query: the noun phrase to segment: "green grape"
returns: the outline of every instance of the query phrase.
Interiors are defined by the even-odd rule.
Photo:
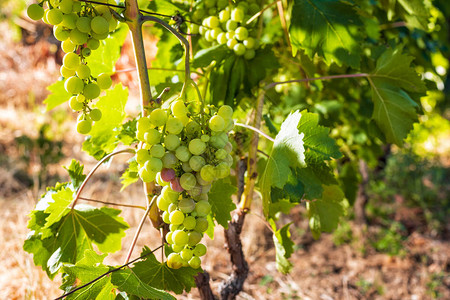
[[[180,257],[181,256],[183,260],[188,261],[193,257],[193,250],[187,248],[183,249],[180,253]]]
[[[206,12],[205,11],[203,8],[198,8],[200,9],[196,9],[193,13],[192,16],[193,20],[198,21],[202,19],[203,19],[203,16],[204,18]]]
[[[192,23],[189,25],[190,31],[189,33],[192,34],[198,34],[199,32],[199,25]]]
[[[82,45],[86,43],[88,38],[88,36],[87,34],[82,32],[77,29],[73,29],[70,33],[70,35],[69,36],[71,41],[76,45]]]
[[[173,242],[172,238],[173,232],[169,231],[165,236],[165,238],[168,244],[173,244]],[[167,215],[166,211],[165,213],[164,211],[163,215],[165,214]]]
[[[167,211],[168,207],[172,203],[160,195],[157,199],[157,206],[160,210],[165,211]],[[169,219],[170,221],[170,216]]]
[[[77,13],[81,11],[81,2],[77,1],[75,1],[74,3],[73,1],[72,11],[75,13]]]
[[[110,88],[112,84],[112,80],[110,76],[111,75],[109,75],[105,73],[101,73],[97,78],[97,83],[102,90],[105,90]]]
[[[223,178],[227,177],[230,173],[230,168],[227,162],[221,162],[220,164],[215,167],[216,175],[217,178]]]
[[[208,135],[202,135],[200,139],[201,139],[201,141],[205,143],[209,142],[210,138],[210,136]]]
[[[198,257],[200,257],[206,254],[207,249],[205,245],[200,243],[196,245],[193,251],[193,254]]]
[[[81,79],[85,79],[89,78],[91,74],[91,70],[90,69],[87,65],[83,64],[80,64],[76,70],[76,72],[77,76]],[[70,54],[69,52],[68,54]]]
[[[73,77],[68,78],[65,83],[65,88],[68,93],[73,94],[78,94],[82,92],[84,87],[84,85],[83,81],[79,78],[75,76],[71,76]]]
[[[202,172],[197,172],[196,175],[197,183],[202,186],[204,186],[210,184],[212,183],[210,181],[206,181],[202,178],[201,173]]]
[[[183,229],[181,223],[180,225],[170,224],[169,226],[169,230],[173,232],[177,230],[177,229],[181,229],[179,230]]]
[[[178,204],[178,209],[179,207],[180,211],[186,214],[190,213],[191,212],[195,210],[196,205],[195,201],[189,198],[184,198],[180,200]],[[190,229],[192,229],[191,227]],[[195,180],[195,177],[194,178]],[[195,228],[195,225],[194,226]]]
[[[210,145],[211,145],[217,149],[221,149],[225,147],[225,146],[228,141],[228,137],[226,133],[225,132],[221,132],[219,135],[212,136],[210,140]]]
[[[219,160],[225,159],[225,157],[226,157],[228,153],[223,149],[218,149],[215,153],[215,158]]]
[[[98,34],[92,31],[90,33],[92,37],[98,40],[102,40],[106,39],[109,35],[109,32],[107,32],[102,34]]]
[[[181,120],[177,118],[173,117],[171,117],[167,120],[166,127],[167,132],[171,133],[172,134],[178,134],[182,131],[184,126]]]
[[[148,170],[153,172],[156,173],[161,171],[163,166],[163,165],[162,161],[158,158],[154,157],[151,157],[145,164],[145,166]]]
[[[31,4],[27,9],[27,14],[31,19],[36,21],[44,17],[44,11],[43,7],[37,4]]]
[[[79,120],[77,123],[77,131],[81,134],[88,134],[92,128],[91,121],[87,120]]]
[[[225,120],[231,119],[233,115],[233,110],[230,106],[226,105],[224,105],[220,107],[218,111],[218,115],[220,116]]]
[[[63,19],[63,15],[61,11],[59,9],[55,8],[51,9],[49,9],[46,13],[46,18],[50,25],[57,25],[61,23]]]
[[[188,233],[182,230],[177,230],[173,233],[172,237],[174,244],[179,245],[185,245],[189,242],[189,238]],[[179,210],[178,212],[182,214],[184,221],[184,216]],[[171,217],[172,215],[174,213],[171,213]],[[180,225],[182,223],[181,221]]]
[[[216,0],[206,0],[204,1],[205,7],[209,8],[213,8],[216,4]]]
[[[217,0],[217,4],[216,5],[218,9],[222,9],[226,8],[229,3],[229,1],[227,0]]]
[[[185,245],[181,245],[173,244],[171,247],[173,251],[179,254],[185,247]],[[182,260],[184,266],[185,263],[185,262],[186,261]]]
[[[161,176],[161,172],[158,172],[156,175],[156,183],[160,186],[168,186],[170,183],[163,180]]]
[[[63,26],[66,28],[71,30],[76,28],[76,23],[78,19],[78,17],[76,14],[72,13],[68,14],[63,15],[63,20],[61,24]]]
[[[206,145],[202,140],[197,138],[198,139],[194,139],[189,142],[189,151],[194,155],[200,155],[204,153],[206,149]]]
[[[170,213],[171,213],[177,210],[178,208],[178,207],[175,203],[171,203],[169,206],[167,211]]]
[[[235,32],[233,31],[228,31],[227,33],[226,31],[226,36],[227,40],[231,40],[234,39]]]
[[[63,78],[68,78],[75,75],[75,70],[72,70],[67,68],[63,65],[64,66],[61,66],[60,70],[61,76],[65,77]]]
[[[211,117],[209,121],[209,128],[213,131],[219,132],[223,130],[225,125],[225,121],[224,120],[220,115],[216,115],[212,117]]]
[[[231,152],[233,148],[232,144],[229,142],[228,141],[224,147],[224,149],[228,154],[231,153]]]
[[[184,172],[189,173],[193,171],[193,170],[190,166],[188,161],[186,162],[182,162],[182,168]]]
[[[237,7],[237,8],[242,10],[244,14],[245,15],[248,11],[248,3],[244,2],[240,2]]]
[[[230,11],[226,10],[223,10],[219,12],[219,20],[222,24],[223,23],[227,22],[230,18]]]
[[[112,15],[108,6],[101,5],[97,5],[95,8],[98,15],[100,15],[106,19],[109,20],[112,18]]]
[[[83,96],[85,95],[79,94],[77,96],[77,101],[81,103],[82,103],[87,99]]]
[[[194,229],[196,225],[196,221],[195,217],[191,216],[186,216],[183,222],[183,226],[188,230],[190,230]]]
[[[118,25],[118,21],[114,18],[110,18],[112,19],[108,20],[108,32],[112,32],[115,31]]]
[[[185,217],[183,213],[179,210],[176,210],[170,213],[170,223],[172,224],[179,225],[183,223]],[[175,242],[177,244],[181,244],[176,242]]]
[[[196,185],[196,186],[191,189],[187,191],[190,196],[194,198],[194,197],[198,197],[202,193],[203,189],[201,185],[197,184]]]
[[[252,49],[255,48],[256,42],[255,44],[255,39],[251,37],[249,37],[243,40],[243,42],[244,46],[248,49]]]
[[[213,29],[220,26],[220,22],[218,17],[214,16],[210,16],[210,17],[205,20],[207,20],[206,25],[207,26],[211,28],[212,29]]]
[[[73,0],[61,0],[59,4],[59,7],[61,11],[65,14],[70,14],[72,12],[73,4]]]
[[[238,43],[236,39],[232,38],[233,39],[229,39],[227,42],[227,46],[230,50],[234,50],[235,45],[239,44]]]
[[[208,10],[208,14],[211,16],[213,16],[217,15],[217,9],[215,8],[211,8]]]
[[[149,118],[145,117],[141,117],[137,122],[137,130],[142,131],[146,131],[150,129],[151,128],[151,124]]]
[[[66,40],[61,43],[61,47],[62,49],[65,53],[69,53],[74,51],[76,47],[71,41],[71,40],[68,39]]]
[[[203,166],[200,171],[200,175],[203,180],[207,182],[212,182],[215,178],[215,171],[214,166],[208,164],[204,166]]]
[[[83,48],[81,52],[81,55],[84,57],[89,57],[91,54],[91,49],[87,48]]]
[[[259,5],[255,3],[251,3],[249,6],[248,11],[249,14],[253,16],[254,15],[260,11],[260,9]]]
[[[75,70],[79,67],[80,63],[80,59],[78,55],[76,53],[70,52],[68,54],[67,52],[63,58],[63,65],[68,69]]]
[[[198,217],[196,220],[196,225],[194,229],[196,231],[201,233],[205,232],[208,228],[209,224],[207,219],[203,217]]]
[[[100,44],[100,43],[97,39],[91,38],[89,38],[87,42],[87,47],[91,49],[91,50],[95,50],[99,48]],[[105,74],[103,75],[107,75],[109,78],[109,75]],[[102,75],[104,74],[100,74],[99,77]],[[108,89],[106,88],[101,88],[104,89]]]
[[[247,28],[243,27],[238,27],[235,31],[235,36],[238,40],[243,41],[248,38],[248,32]]]
[[[70,34],[69,31],[65,30],[63,26],[59,25],[60,26],[54,26],[53,29],[53,34],[55,38],[59,41],[64,41],[68,39]]]
[[[188,245],[192,247],[199,243],[201,240],[203,236],[202,233],[201,233],[197,231],[193,231],[188,234]],[[209,222],[206,220],[205,218],[206,222]],[[206,223],[207,225],[209,224],[207,223]],[[198,218],[197,221],[198,223]]]
[[[175,155],[180,161],[185,162],[189,160],[191,156],[191,154],[186,146],[180,146],[176,149],[175,154]]]
[[[231,12],[231,17],[230,15],[231,20],[232,20],[236,22],[242,22],[244,19],[245,14],[243,8],[238,6],[239,7],[234,8]]]
[[[164,139],[164,144],[166,148],[167,149],[171,151],[172,151],[178,148],[181,142],[179,137],[176,135],[172,134],[168,134]]]
[[[166,210],[164,213],[163,211],[162,218],[163,222],[167,224],[171,223],[170,222],[169,218],[170,212],[169,214]]]
[[[136,153],[136,162],[140,165],[146,164],[144,163],[151,158],[151,155],[150,155],[148,150],[144,149],[138,149]]]
[[[102,113],[100,109],[96,108],[90,111],[89,115],[92,120],[96,122],[100,120],[102,117]]]
[[[245,46],[241,43],[236,43],[233,48],[233,52],[234,51],[236,55],[240,56],[244,55],[246,50]]]
[[[228,20],[226,24],[226,27],[227,31],[231,31],[235,32],[234,31],[238,26],[238,22],[237,22],[233,20]]]
[[[217,40],[217,36],[218,37],[220,33],[223,33],[221,29],[219,28],[214,28],[210,33],[212,38],[215,40]]]
[[[200,268],[201,264],[201,259],[199,257],[195,256],[193,256],[189,261],[188,263],[190,267],[192,267],[194,269]]]
[[[228,40],[226,34],[227,33],[222,32],[220,33],[219,33],[216,39],[219,44],[226,44]]]
[[[179,117],[186,116],[186,115],[188,111],[183,101],[181,100],[176,100],[178,101],[174,101],[171,105],[171,110],[172,114],[176,117]]]
[[[202,217],[206,217],[211,211],[211,206],[208,201],[198,201],[195,207],[195,211],[197,212],[197,216]]]
[[[200,26],[199,29],[199,33],[204,36],[204,34],[205,36],[208,30],[205,26]]]
[[[152,145],[160,143],[161,137],[161,135],[159,131],[155,129],[151,128],[144,134],[144,138],[146,142],[150,145]]]
[[[89,33],[91,30],[91,18],[87,17],[79,17],[76,23],[76,26],[79,31],[83,33]]]
[[[189,160],[189,164],[192,169],[197,172],[201,170],[201,169],[206,163],[205,159],[203,157],[199,156],[192,156]]]
[[[154,109],[150,114],[150,120],[153,125],[158,127],[161,126],[165,125],[167,121],[167,114],[165,110],[161,109],[157,108],[159,109]]]
[[[177,157],[172,153],[170,152],[166,152],[162,159],[164,169],[165,168],[171,168],[175,167],[178,161]]]
[[[180,178],[180,184],[182,188],[186,190],[190,190],[196,186],[197,182],[195,175],[194,175],[191,173],[184,173]]]
[[[101,90],[100,89],[96,83],[90,83],[86,85],[85,84],[83,91],[84,96],[88,99],[93,99],[97,98],[100,94]]]
[[[199,124],[195,121],[191,121],[187,123],[186,126],[185,130],[187,135],[190,136],[195,136],[201,132],[201,128]]]
[[[251,49],[247,49],[249,50],[246,50],[244,54],[244,58],[247,60],[250,60],[254,58],[256,54],[255,51],[256,50]]]
[[[156,144],[151,147],[150,152],[151,155],[156,158],[162,158],[165,154],[165,148],[160,144]]]
[[[72,110],[77,111],[81,111],[83,108],[83,104],[77,101],[77,97],[76,96],[72,96],[69,100],[69,106]]]
[[[167,260],[167,266],[173,269],[178,269],[182,267],[183,265],[183,260],[179,254],[174,252],[172,253],[170,253]]]
[[[109,22],[104,17],[100,16],[95,16],[91,21],[91,28],[94,33],[99,34],[104,34],[108,32],[109,30]]]
[[[154,181],[156,177],[156,173],[152,172],[148,170],[144,167],[143,167],[141,168],[140,168],[138,173],[143,182],[152,182]]]

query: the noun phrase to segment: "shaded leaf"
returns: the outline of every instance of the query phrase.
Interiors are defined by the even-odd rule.
[[[288,260],[293,252],[293,248],[294,244],[291,239],[291,235],[289,231],[289,227],[292,223],[284,225],[281,229],[277,230],[275,222],[271,220],[270,223],[275,232],[273,235],[273,239],[275,247],[276,253],[276,260],[277,268],[281,273],[285,274],[289,273],[292,268],[292,263]]]
[[[72,182],[74,189],[77,189],[82,183],[86,177],[87,176],[83,174],[84,166],[74,159],[72,159],[71,163],[68,167],[64,167],[68,172]]]
[[[214,182],[210,191],[208,194],[209,198],[209,202],[211,205],[211,213],[214,217],[218,224],[222,225],[224,228],[228,228],[228,223],[231,219],[231,213],[236,207],[232,200],[231,196],[236,192],[237,188],[230,182],[229,178],[225,178]]]

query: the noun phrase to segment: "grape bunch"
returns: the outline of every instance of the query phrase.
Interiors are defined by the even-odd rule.
[[[234,51],[237,56],[244,56],[245,59],[250,60],[255,57],[255,51],[258,47],[259,42],[256,38],[256,32],[253,28],[256,22],[247,23],[250,17],[257,13],[260,9],[255,0],[237,1],[233,3],[226,0],[205,0],[196,5],[192,13],[192,20],[195,22],[190,24],[190,30],[191,34],[201,34],[203,40],[214,45],[221,44],[226,44],[229,49]],[[200,26],[196,23],[202,23]]]
[[[199,267],[201,263],[200,257],[206,253],[206,246],[199,243],[208,227],[207,215],[211,212],[211,206],[208,200],[208,195],[212,182],[218,179],[227,177],[230,173],[230,168],[233,162],[231,154],[232,146],[228,139],[228,132],[235,126],[232,119],[233,109],[225,104],[218,109],[214,107],[207,107],[202,115],[190,113],[183,100],[175,100],[168,109],[159,108],[152,111],[149,116],[140,118],[137,123],[137,139],[142,142],[142,148],[136,151],[136,160],[139,166],[139,176],[145,182],[156,182],[164,188],[158,197],[156,204],[162,212],[162,220],[169,225],[170,231],[166,234],[165,238],[173,251],[168,257],[168,266],[176,269],[184,266]]]
[[[110,89],[112,81],[108,74],[101,74],[96,78],[92,76],[90,68],[84,59],[90,55],[92,50],[96,50],[100,45],[100,40],[106,39],[110,33],[116,29],[118,23],[108,5],[96,4],[74,0],[46,0],[38,4],[31,4],[27,10],[28,16],[34,20],[42,19],[45,23],[53,25],[53,33],[56,39],[62,42],[61,47],[65,54],[60,72],[65,79],[65,88],[67,92],[73,95],[69,101],[69,105],[74,111],[81,112],[77,121],[77,132],[84,134],[90,133],[93,121],[99,121],[103,115],[98,108],[91,109],[88,103],[100,96],[101,90]],[[108,2],[113,0],[104,0],[99,2]],[[48,6],[45,10],[44,5]]]

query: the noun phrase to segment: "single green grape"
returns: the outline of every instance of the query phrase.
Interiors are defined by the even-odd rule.
[[[159,109],[154,109],[150,114],[150,121],[153,125],[158,127],[166,124],[168,116],[167,117],[167,113],[165,110],[158,108]]]
[[[173,232],[172,239],[174,243],[174,244],[184,246],[182,245],[186,245],[189,241],[189,238],[188,233],[182,230],[177,230]],[[176,211],[183,215],[183,219],[184,221],[184,216],[180,211]],[[171,213],[171,217],[172,215],[174,213]],[[180,225],[182,223],[181,221]],[[171,219],[172,221],[172,218]]]
[[[244,19],[245,14],[243,8],[238,6],[239,7],[234,8],[231,12],[231,17],[230,15],[231,20],[232,20],[236,22],[242,22]]]
[[[44,11],[43,7],[37,4],[31,4],[27,9],[27,14],[31,19],[36,21],[44,17]]]
[[[62,23],[60,25],[64,26],[66,29],[70,29],[71,30],[76,28],[76,23],[78,19],[78,16],[74,13],[70,13],[68,14],[64,14]]]
[[[195,121],[191,121],[187,123],[185,127],[186,134],[189,136],[195,136],[201,132],[201,126]]]
[[[61,43],[61,47],[62,49],[65,53],[69,53],[74,51],[76,47],[71,41],[71,40],[68,39],[66,40]]]
[[[173,116],[178,117],[186,116],[186,115],[188,111],[186,107],[186,106],[182,100],[176,100],[178,101],[174,101],[171,105],[171,111],[173,115]]]
[[[164,169],[165,168],[171,168],[175,167],[178,162],[178,158],[172,153],[170,152],[166,152],[162,159]]]
[[[203,157],[195,155],[196,156],[192,156],[189,160],[189,164],[192,169],[196,172],[200,171],[201,169],[206,163],[205,159]]]
[[[167,132],[171,133],[172,134],[179,134],[183,130],[184,126],[182,122],[179,118],[173,117],[169,117],[168,121],[167,119],[166,128]]]
[[[202,217],[206,217],[211,211],[211,206],[208,201],[200,201],[196,203],[195,210],[197,212],[197,216]]]
[[[75,70],[72,70],[67,68],[63,65],[64,66],[61,66],[60,70],[61,76],[65,77],[63,78],[68,78],[75,75]]]
[[[178,207],[180,211],[186,214],[190,213],[195,210],[196,205],[195,201],[189,198],[184,198],[180,200],[178,204]],[[195,225],[194,226],[195,228]]]
[[[226,10],[223,10],[219,12],[219,20],[222,24],[223,23],[227,22],[230,18],[231,14],[230,15],[230,11]]]
[[[63,26],[59,25],[53,27],[53,34],[55,38],[59,41],[64,41],[68,39],[70,34],[69,31],[65,30]]]
[[[75,76],[71,76],[73,77],[68,78],[65,83],[65,88],[68,93],[73,94],[78,94],[82,92],[84,87],[84,85],[83,81],[79,78]]]
[[[243,41],[248,38],[248,32],[247,28],[240,26],[242,27],[238,27],[235,31],[235,36],[239,41]]]
[[[68,14],[72,12],[73,4],[73,0],[61,0],[59,3],[59,8],[64,14]]]
[[[97,83],[99,87],[103,90],[109,89],[110,88],[112,84],[112,80],[110,76],[109,75],[105,73],[101,73],[97,78]]]
[[[109,27],[108,28],[108,32],[112,32],[115,31],[118,25],[118,21],[114,18],[112,17],[108,22]]]
[[[136,129],[139,131],[146,131],[150,129],[151,128],[151,124],[149,118],[145,117],[142,117],[137,120],[137,124]]]
[[[178,269],[182,267],[183,265],[183,260],[179,254],[174,252],[172,253],[170,253],[167,260],[167,266],[173,269]]]
[[[77,122],[77,131],[81,134],[88,134],[92,128],[91,121],[87,120],[81,120]]]
[[[95,50],[99,48],[100,44],[99,40],[98,40],[94,38],[89,38],[87,42],[87,47],[91,49],[91,50]],[[102,74],[99,75],[99,76],[100,77]],[[107,88],[102,88],[105,89]],[[106,73],[105,75],[107,75]],[[109,75],[108,76],[109,78]]]
[[[76,26],[79,31],[83,33],[89,33],[91,30],[91,18],[82,16],[84,17],[79,17],[76,23]]]
[[[206,149],[206,144],[200,139],[197,138],[192,140],[189,143],[189,151],[194,155],[200,155],[204,153]]]
[[[158,196],[156,203],[158,208],[163,211],[167,211],[169,206],[172,203],[166,199],[160,195],[161,196]],[[169,219],[170,221],[170,216]]]
[[[238,41],[236,39],[232,38],[233,39],[229,39],[227,42],[227,46],[230,50],[234,50],[234,48],[238,43]]]
[[[220,116],[225,120],[231,119],[233,115],[233,110],[230,106],[226,105],[224,105],[220,107],[218,111],[218,115]]]
[[[84,33],[77,29],[72,29],[69,36],[71,41],[76,45],[82,45],[86,43],[88,38],[88,34]]]
[[[76,96],[72,96],[69,100],[69,106],[72,110],[77,111],[81,111],[83,108],[83,104],[77,101],[77,97]]]
[[[136,162],[141,165],[145,164],[145,162],[151,158],[151,155],[150,155],[148,150],[144,149],[138,149],[136,153]]]
[[[255,41],[255,39],[251,37],[247,37],[247,38],[243,40],[243,42],[244,46],[248,49],[254,49],[256,44]]]
[[[230,173],[230,166],[225,162],[220,162],[215,168],[216,173],[216,177],[221,179],[227,177]]]
[[[156,173],[152,172],[148,170],[144,167],[143,167],[141,168],[140,168],[138,173],[143,182],[152,182],[154,181],[156,177]]]
[[[187,248],[183,249],[180,253],[180,257],[181,256],[183,260],[188,261],[193,257],[193,250]]]
[[[173,151],[176,150],[179,146],[181,142],[179,137],[177,135],[173,134],[168,134],[164,139],[164,144],[167,150]]]
[[[156,145],[152,145],[152,147],[150,149],[150,153],[153,157],[158,158],[162,158],[165,154],[165,148],[160,144],[154,144]]]
[[[246,50],[245,46],[241,43],[236,43],[233,48],[233,52],[234,51],[236,55],[240,56],[244,55]]]
[[[250,60],[254,58],[256,54],[255,51],[256,50],[251,49],[247,49],[244,54],[244,58],[247,60]]]
[[[180,183],[181,187],[185,190],[190,190],[196,186],[197,182],[195,175],[194,175],[191,173],[185,173],[181,175],[180,179]]]
[[[226,34],[227,33],[222,32],[220,33],[219,33],[216,39],[218,43],[222,45],[222,44],[226,44],[228,40]]]
[[[201,264],[201,259],[199,257],[195,256],[193,256],[189,261],[188,263],[191,268],[195,269],[200,268]]]
[[[196,224],[196,218],[192,216],[188,216],[184,218],[183,225],[187,230],[191,230],[195,228]],[[195,203],[194,206],[195,208]]]
[[[185,162],[189,160],[191,156],[191,154],[186,146],[180,146],[176,149],[175,154],[175,155],[180,161]]]
[[[97,98],[100,94],[101,91],[98,85],[97,84],[92,82],[93,83],[86,84],[84,87],[83,92],[84,96],[88,99],[93,99]]]
[[[215,171],[214,166],[208,164],[204,166],[203,166],[200,171],[200,175],[203,180],[207,182],[211,182],[214,181],[216,175]]]
[[[104,34],[109,32],[109,23],[104,17],[100,16],[95,16],[91,21],[91,28],[94,33],[99,34]]]
[[[155,173],[156,173],[161,171],[163,167],[163,163],[162,163],[161,159],[154,157],[149,158],[145,164],[146,169]]]
[[[200,242],[203,236],[202,233],[201,233],[196,230],[197,231],[193,231],[188,234],[188,245],[192,247],[193,246],[194,246]],[[204,220],[207,222],[209,222],[206,219]],[[197,221],[198,223],[198,218]]]
[[[83,48],[81,52],[81,55],[84,57],[89,57],[91,54],[91,49],[89,48]]]
[[[216,115],[212,117],[211,117],[209,121],[209,128],[213,131],[219,132],[223,130],[225,125],[225,121],[224,120],[220,115]]]
[[[63,15],[61,11],[59,9],[55,8],[51,9],[49,9],[46,14],[46,18],[51,25],[57,25],[61,23],[63,19]]]
[[[89,78],[91,74],[91,70],[90,69],[87,65],[83,64],[80,64],[76,70],[76,72],[77,76],[81,79],[85,79]],[[69,52],[68,54],[70,54]]]
[[[63,58],[63,66],[71,70],[75,70],[79,67],[80,63],[80,58],[77,54],[73,52],[69,52],[68,54],[67,52]]]
[[[102,117],[102,113],[100,109],[96,108],[95,108],[93,109],[89,112],[89,114],[90,118],[94,121],[96,122],[100,120]]]
[[[205,245],[200,243],[196,245],[193,252],[195,256],[200,257],[206,254],[207,249]]]

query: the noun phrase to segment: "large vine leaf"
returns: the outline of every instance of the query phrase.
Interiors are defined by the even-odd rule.
[[[24,244],[24,249],[28,252],[33,254],[35,264],[41,266],[51,278],[62,267],[63,263],[75,263],[81,259],[86,249],[92,249],[94,243],[99,250],[106,253],[118,251],[121,247],[121,240],[125,235],[125,230],[129,227],[118,215],[121,211],[110,208],[96,208],[85,205],[78,205],[72,210],[66,206],[71,202],[73,194],[67,186],[62,185],[57,189],[49,190],[41,199],[32,213],[28,226],[31,231]]]
[[[139,277],[141,281],[153,287],[158,289],[172,291],[179,295],[184,291],[189,292],[191,288],[196,286],[195,283],[194,278],[202,269],[193,269],[189,267],[185,267],[178,269],[172,269],[168,267],[166,263],[160,263],[153,254],[149,254],[144,260],[137,263],[135,265],[131,270]],[[142,255],[146,254],[150,251],[148,248],[144,248]]]
[[[410,65],[413,58],[409,56],[402,54],[402,47],[395,49],[389,49],[384,52],[377,61],[376,69],[368,77],[372,90],[372,98],[374,105],[373,118],[386,137],[387,142],[396,144],[400,146],[403,144],[403,140],[413,127],[413,123],[417,120],[417,111],[418,105],[410,96],[406,91],[417,93],[421,93],[425,91],[425,86],[415,71]]]
[[[308,202],[307,206],[310,228],[314,238],[319,239],[321,232],[330,232],[336,229],[338,225],[340,217],[345,214],[344,198],[344,194],[338,185],[330,185],[328,186],[324,186],[324,191],[322,195],[322,198],[315,201]]]
[[[211,204],[211,212],[218,224],[222,225],[224,228],[228,228],[228,223],[231,219],[231,213],[236,207],[232,200],[231,196],[237,191],[236,187],[231,183],[229,179],[221,179],[213,183],[212,187],[209,193],[209,201]]]
[[[128,97],[128,90],[126,87],[122,87],[122,84],[117,84],[114,89],[106,91],[106,95],[101,97],[95,106],[101,110],[103,115],[100,121],[94,123],[90,135],[83,144],[83,150],[97,159],[100,159],[113,151],[118,144],[119,140],[114,129],[121,125],[126,116],[125,107]]]
[[[312,59],[316,53],[323,58],[328,65],[334,62],[339,65],[345,64],[354,68],[359,68],[361,51],[360,42],[362,41],[361,28],[362,23],[353,7],[349,1],[333,0],[294,0],[291,17],[291,24],[289,30],[294,56],[300,49],[304,49],[306,54]]]

